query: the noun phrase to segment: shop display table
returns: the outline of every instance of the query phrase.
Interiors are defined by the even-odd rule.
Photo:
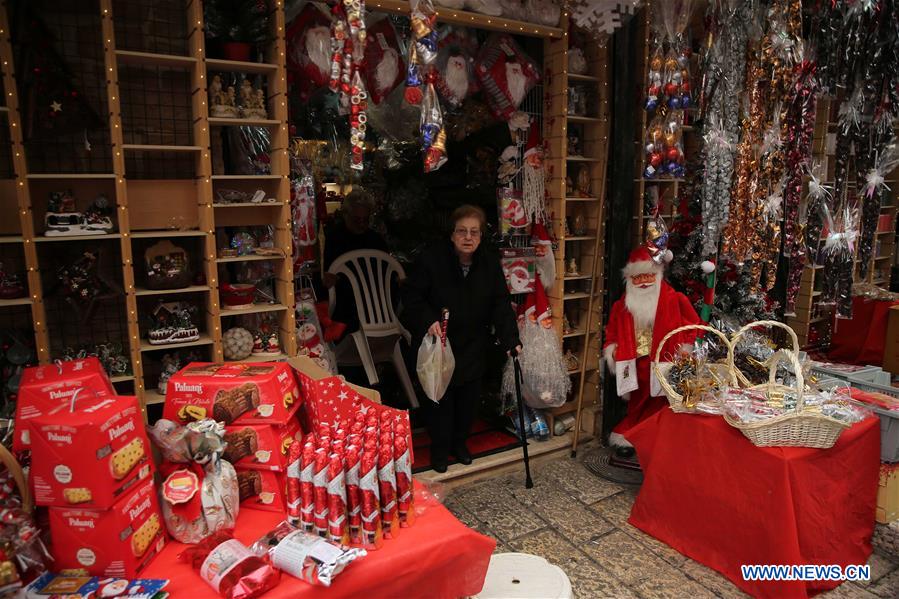
[[[863,365],[879,365],[883,362],[889,311],[891,307],[899,302],[880,300],[873,300],[856,296],[853,300],[853,318],[849,320],[836,319],[828,355],[829,361]]]
[[[759,448],[718,416],[677,414],[666,408],[639,424],[627,436],[636,449],[645,477],[628,522],[687,556],[718,571],[753,597],[801,598],[839,585],[838,581],[760,581],[743,581],[740,565],[865,564],[872,551],[870,542],[874,527],[879,461],[879,427],[877,417],[869,418],[844,431],[835,446],[828,450],[801,448]]]
[[[280,585],[264,595],[265,599],[314,597],[318,599],[365,597],[370,599],[400,597],[410,599],[418,597],[454,599],[477,594],[482,588],[495,541],[466,527],[445,508],[433,500],[423,500],[420,487],[416,484],[416,497],[420,514],[412,528],[402,529],[398,538],[385,541],[384,546],[353,563],[337,577],[331,587],[314,586],[282,573]],[[213,599],[219,597],[189,565],[179,562],[178,555],[186,545],[172,541],[142,574],[143,578],[165,578],[171,580],[166,589],[174,598]],[[236,537],[248,546],[284,519],[280,514],[253,510],[244,510],[239,514]]]

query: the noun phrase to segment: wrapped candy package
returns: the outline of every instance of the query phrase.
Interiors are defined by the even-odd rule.
[[[254,554],[261,557],[267,556],[274,567],[292,576],[314,585],[329,587],[336,576],[342,572],[349,564],[367,554],[364,549],[350,548],[295,528],[285,521],[258,540],[250,549]]]
[[[232,536],[230,531],[220,531],[205,538],[198,544],[185,550],[179,556],[182,561],[190,563],[194,569],[198,570],[202,578],[222,597],[229,599],[251,599],[262,595],[277,585],[281,575],[261,558]]]
[[[207,419],[181,426],[169,420],[161,419],[149,431],[150,436],[159,449],[164,460],[159,469],[164,478],[160,493],[160,505],[169,533],[177,540],[184,543],[197,543],[212,533],[234,527],[239,509],[239,490],[237,476],[233,466],[222,458],[225,448],[223,424]]]

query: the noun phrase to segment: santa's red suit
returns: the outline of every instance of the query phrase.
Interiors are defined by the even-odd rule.
[[[615,375],[618,395],[628,401],[626,416],[613,430],[610,440],[612,446],[630,446],[626,439],[628,430],[668,404],[659,386],[651,381],[650,367],[660,343],[669,332],[682,326],[700,323],[700,319],[686,296],[674,290],[663,278],[663,267],[655,262],[646,247],[640,247],[632,252],[623,273],[626,281],[626,293],[613,305],[605,334],[604,354],[610,370]],[[696,334],[688,331],[676,335],[667,341],[663,350],[663,358],[673,353],[683,344],[693,344]]]

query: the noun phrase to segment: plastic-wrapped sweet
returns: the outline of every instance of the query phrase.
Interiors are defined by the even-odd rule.
[[[262,557],[266,556],[274,567],[292,576],[314,585],[329,587],[335,578],[352,562],[367,555],[365,549],[349,548],[295,528],[286,522],[282,523],[254,543],[250,550],[256,555]]]

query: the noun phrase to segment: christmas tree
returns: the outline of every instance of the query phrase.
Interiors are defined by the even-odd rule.
[[[671,284],[690,298],[699,313],[701,309],[706,288],[705,277],[701,264],[715,258],[702,255],[701,200],[696,183],[703,171],[699,168],[690,168],[689,172],[694,173],[693,177],[682,186],[678,200],[678,212],[671,227],[669,247],[675,255],[668,272]],[[774,319],[775,304],[762,292],[752,294],[747,292],[750,287],[751,265],[747,263],[740,265],[726,257],[719,256],[717,262],[717,273],[712,318],[723,315],[730,315],[743,324],[756,320]]]

